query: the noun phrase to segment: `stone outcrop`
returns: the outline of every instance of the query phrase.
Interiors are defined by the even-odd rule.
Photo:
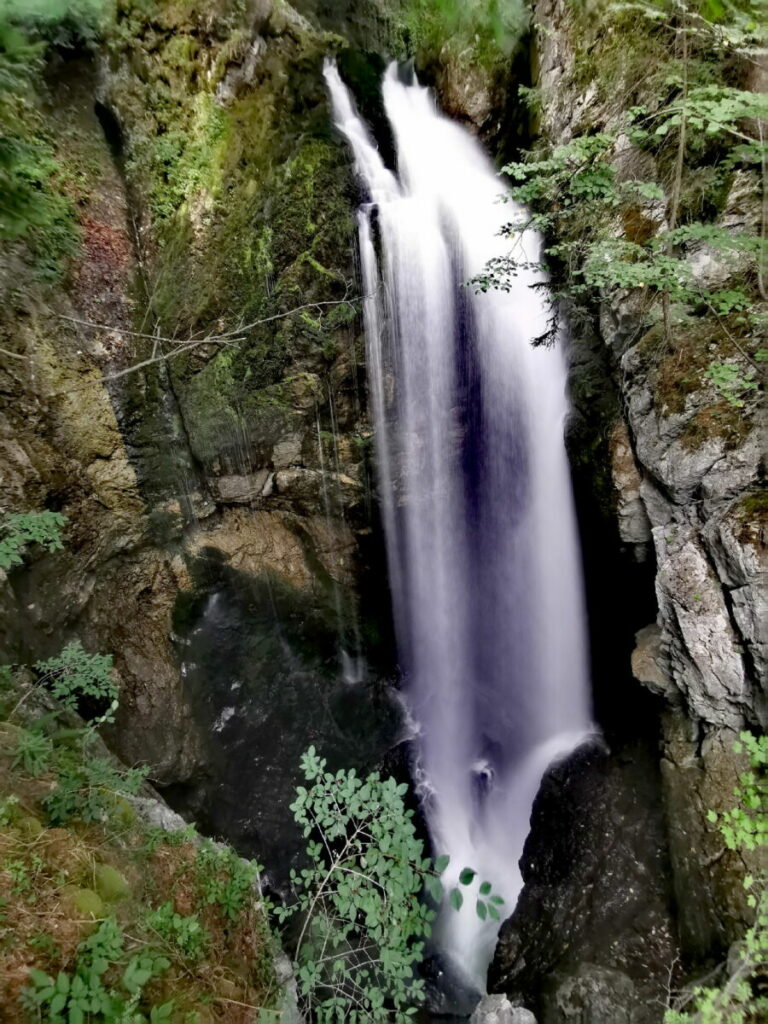
[[[470,1018],[470,1024],[537,1024],[534,1015],[528,1010],[522,1007],[514,1006],[505,996],[491,995],[483,998],[475,1009]]]
[[[649,753],[638,745],[612,757],[600,744],[586,745],[547,773],[533,808],[531,830],[521,861],[524,887],[514,913],[502,926],[496,955],[489,972],[489,988],[531,1007],[542,1024],[570,1021],[602,1023],[657,1024],[665,985],[676,956],[675,928],[666,877],[666,838],[659,812],[658,775]]]

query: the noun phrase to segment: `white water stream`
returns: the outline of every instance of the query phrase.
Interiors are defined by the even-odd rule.
[[[533,348],[530,342],[546,327],[546,309],[533,272],[520,271],[511,291],[475,295],[465,282],[510,246],[498,231],[520,211],[498,202],[502,184],[475,139],[439,113],[427,89],[400,81],[393,65],[383,79],[383,99],[396,144],[398,175],[386,168],[333,63],[325,71],[337,126],[347,139],[369,200],[358,213],[365,307],[368,378],[374,422],[379,486],[400,659],[409,711],[418,726],[421,789],[435,852],[452,856],[446,880],[451,885],[465,865],[479,871],[460,912],[445,910],[438,923],[438,942],[464,980],[482,990],[499,923],[480,921],[474,908],[477,884],[488,878],[505,900],[501,917],[511,914],[521,886],[518,866],[537,788],[548,764],[574,747],[590,729],[585,621],[579,552],[563,429],[567,411],[565,362],[561,348]],[[519,240],[529,259],[537,259],[539,238],[529,231]]]

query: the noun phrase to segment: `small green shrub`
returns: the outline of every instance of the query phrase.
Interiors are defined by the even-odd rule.
[[[59,655],[36,664],[35,668],[41,675],[40,682],[47,685],[55,699],[65,708],[76,712],[80,701],[84,698],[106,703],[108,709],[97,720],[97,724],[113,720],[118,701],[118,692],[112,678],[112,655],[88,654],[79,641],[73,641],[64,648]]]
[[[67,520],[65,516],[57,512],[45,511],[43,512],[6,514],[0,521],[0,570],[7,570],[22,563],[24,550],[31,544],[37,544],[49,551],[62,550],[61,532]],[[2,165],[2,153],[0,149],[0,168]],[[3,179],[0,175],[0,185]]]
[[[189,959],[196,960],[204,955],[208,942],[208,935],[196,914],[182,915],[175,912],[172,902],[168,901],[147,916],[146,921],[147,925],[162,941],[176,952]]]
[[[35,777],[41,775],[50,768],[53,751],[53,742],[47,735],[35,729],[20,729],[16,749],[12,763],[12,768],[21,768],[29,774]]]
[[[224,917],[231,921],[235,921],[253,896],[253,884],[261,868],[256,863],[243,860],[229,846],[217,846],[208,839],[199,846],[196,862],[197,877],[202,899],[209,905],[217,905]]]
[[[740,734],[740,739],[734,746],[734,751],[739,754],[744,753],[748,756],[748,769],[740,775],[739,786],[733,791],[738,801],[737,806],[721,815],[713,811],[708,812],[708,820],[713,823],[719,822],[721,832],[728,848],[732,850],[742,849],[751,851],[768,844],[768,757],[768,736],[757,736],[745,731]]]
[[[665,1024],[752,1024],[765,1019],[768,1014],[768,999],[759,986],[768,968],[768,880],[764,874],[758,877],[747,875],[742,883],[749,894],[747,900],[755,915],[754,924],[747,931],[740,945],[736,967],[721,986],[697,986],[680,997],[675,1008],[665,1014]],[[734,791],[738,805],[720,816],[714,811],[708,812],[708,821],[718,824],[726,846],[732,850],[753,851],[768,844],[768,736],[756,736],[744,731],[734,746],[735,753],[745,753],[748,758],[748,769],[740,775],[739,785]]]
[[[87,822],[107,820],[116,810],[119,797],[137,794],[146,778],[149,769],[143,768],[121,769],[104,759],[85,757],[81,751],[67,751],[61,753],[56,767],[57,781],[55,788],[42,802],[51,825],[61,825],[76,820]]]
[[[325,762],[312,747],[301,758],[307,787],[299,787],[291,809],[306,838],[310,866],[291,873],[296,902],[274,910],[281,923],[298,916],[299,935],[293,958],[299,993],[307,1013],[320,1022],[348,1020],[409,1021],[424,997],[424,983],[414,975],[435,913],[421,897],[426,891],[438,903],[445,896],[439,877],[449,866],[448,856],[439,857],[434,864],[426,857],[403,799],[407,787],[373,773],[363,780],[353,771],[327,772]],[[475,908],[479,917],[498,919],[502,898],[492,893],[491,882],[482,882]],[[450,905],[459,911],[464,899],[458,886],[450,892]],[[459,876],[460,887],[472,884],[477,873],[466,867]]]
[[[31,984],[22,992],[22,1004],[39,1019],[43,1013],[49,1024],[82,1024],[86,1021],[103,1024],[141,1024],[148,1021],[152,1023],[169,1020],[173,1009],[173,1002],[141,1012],[142,991],[151,979],[160,975],[169,967],[169,960],[149,948],[131,954],[122,972],[118,986],[106,985],[104,979],[107,972],[125,957],[124,936],[116,920],[110,917],[104,920],[89,938],[79,945],[73,974],[62,971],[54,978],[39,970],[31,970],[29,977]]]

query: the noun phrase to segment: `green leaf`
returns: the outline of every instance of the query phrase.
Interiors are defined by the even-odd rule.
[[[479,889],[479,893],[484,896],[489,896],[492,890],[492,885],[489,881],[485,881],[481,883]]]
[[[437,874],[441,874],[448,868],[450,861],[450,855],[444,854],[437,857],[434,863],[434,869]]]
[[[465,867],[460,874],[459,879],[460,884],[466,886],[470,885],[476,875],[476,871],[470,868]]]
[[[455,888],[451,890],[450,897],[450,904],[454,910],[459,911],[463,903],[463,896],[459,889]]]
[[[426,888],[433,900],[437,903],[441,902],[444,894],[442,885],[439,879],[432,875],[426,875],[424,879]]]
[[[68,999],[67,993],[57,992],[50,1001],[48,1009],[51,1016],[59,1014],[66,1006]]]
[[[482,920],[486,920],[487,914],[487,906],[485,902],[479,899],[476,902],[476,912],[478,917]]]

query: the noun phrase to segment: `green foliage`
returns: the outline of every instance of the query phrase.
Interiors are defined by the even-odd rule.
[[[331,773],[312,747],[301,757],[306,786],[300,786],[291,809],[307,840],[308,867],[291,873],[296,902],[274,910],[279,922],[298,918],[299,937],[295,949],[295,969],[300,996],[305,1006],[318,1021],[409,1020],[424,997],[424,984],[415,974],[435,912],[419,898],[424,891],[437,903],[443,898],[443,887],[438,876],[448,868],[448,856],[439,857],[434,865],[425,855],[411,817],[403,802],[406,786],[374,773],[361,780],[353,770]],[[501,898],[492,895],[490,883],[482,883],[476,909],[479,917],[497,917]],[[464,868],[458,882],[465,887],[476,879],[473,868]],[[459,888],[451,890],[450,903],[458,910],[464,900]]]
[[[73,204],[56,188],[55,179],[58,170],[51,143],[39,129],[33,88],[49,44],[71,46],[74,42],[94,39],[101,0],[4,0],[0,6],[0,239],[11,240],[27,236],[38,276],[44,280],[52,280],[59,274],[62,260],[73,253],[77,244]]]
[[[766,196],[765,170],[768,156],[764,126],[768,111],[767,96],[736,87],[731,61],[751,56],[768,6],[764,1],[738,3],[690,0],[595,1],[588,9],[573,0],[570,15],[589,44],[577,59],[590,63],[583,87],[596,85],[606,103],[617,93],[626,98],[617,113],[611,100],[611,130],[597,131],[590,121],[566,144],[552,147],[540,142],[535,151],[504,168],[512,183],[508,197],[527,208],[503,229],[513,244],[508,254],[492,259],[472,282],[476,290],[509,289],[521,270],[546,274],[551,282],[551,313],[547,329],[533,344],[550,343],[558,336],[560,308],[592,317],[595,301],[614,296],[632,300],[638,338],[663,321],[664,350],[681,348],[700,326],[701,345],[710,356],[699,359],[689,347],[688,360],[697,369],[696,385],[713,387],[722,408],[701,420],[701,437],[718,426],[724,437],[735,434],[733,408],[751,415],[764,378],[758,353],[767,322],[765,273],[768,266],[765,213],[759,219],[760,188]],[[751,213],[736,227],[716,223],[736,172],[755,185]],[[544,259],[530,262],[518,243],[523,232],[533,227],[548,238]],[[712,280],[727,278],[725,284],[710,285],[698,268],[701,260],[718,268]],[[587,21],[602,14],[611,28],[599,38]],[[620,43],[634,31],[638,45],[630,56]]]
[[[228,123],[225,113],[209,94],[202,94],[197,98],[191,124],[186,130],[173,128],[159,137],[156,141],[153,153],[153,186],[151,196],[152,210],[159,220],[174,215],[184,201],[212,182],[219,163],[220,151],[225,143]],[[136,170],[132,164],[129,169]]]
[[[236,920],[253,896],[253,886],[261,867],[254,862],[243,860],[230,847],[217,845],[207,839],[199,846],[196,864],[198,883],[204,903],[211,905],[217,905],[224,917],[231,921]]]
[[[311,866],[291,874],[297,902],[276,912],[279,920],[298,914],[302,925],[295,953],[297,979],[301,998],[320,1021],[361,1020],[406,1020],[423,997],[423,983],[414,977],[414,966],[420,959],[434,913],[419,902],[426,862],[410,816],[403,806],[404,787],[373,774],[363,781],[353,771],[325,772],[325,763],[311,747],[301,760],[308,787],[299,787],[291,809],[306,839],[319,832],[319,841],[311,840],[306,847]]]
[[[112,655],[88,654],[79,641],[73,641],[66,646],[59,655],[36,664],[35,668],[40,674],[40,682],[46,685],[56,700],[66,709],[76,711],[81,700],[88,699],[107,705],[106,710],[97,720],[96,724],[113,721],[118,701],[118,692],[112,677]]]
[[[141,1008],[143,989],[152,979],[161,975],[169,967],[169,961],[159,953],[146,948],[129,956],[115,984],[107,983],[104,976],[125,957],[124,936],[116,920],[111,917],[105,919],[93,933],[78,948],[73,973],[61,972],[54,978],[39,970],[32,970],[29,975],[30,985],[22,993],[22,1004],[39,1019],[43,1013],[48,1024],[83,1024],[87,1021],[93,1024],[153,1024],[170,1019],[174,1003],[168,1002],[159,1007]]]
[[[734,746],[735,753],[745,753],[748,759],[748,769],[740,775],[739,785],[734,791],[738,805],[720,817],[713,811],[709,811],[708,818],[712,823],[719,822],[722,833],[729,850],[752,850],[768,845],[768,751],[768,736],[755,736],[748,732],[741,732],[739,741]]]
[[[56,769],[57,779],[56,786],[44,800],[43,805],[52,825],[66,824],[74,820],[85,822],[104,821],[114,812],[118,798],[138,793],[149,771],[145,768],[122,769],[104,759],[84,756],[82,751],[60,751]]]
[[[146,920],[147,926],[167,945],[174,951],[191,960],[197,960],[204,955],[208,942],[208,934],[201,924],[196,914],[182,915],[174,911],[173,904],[169,901],[150,913]]]
[[[61,539],[61,532],[67,520],[64,515],[50,511],[6,514],[0,521],[0,570],[7,570],[22,563],[24,550],[31,544],[37,544],[49,551],[60,550],[63,546]],[[0,152],[0,167],[2,163],[2,156]]]
[[[53,751],[53,742],[44,732],[34,729],[23,729],[19,731],[16,749],[12,763],[12,769],[21,768],[30,775],[36,777],[47,771],[50,767]]]
[[[719,362],[713,361],[709,366],[705,375],[718,389],[729,405],[736,408],[744,408],[745,402],[742,396],[757,389],[759,385],[754,370],[744,371],[736,362]]]
[[[243,862],[230,848],[207,843],[200,847],[154,855],[161,843],[176,848],[197,838],[193,826],[170,833],[144,827],[124,798],[138,792],[147,774],[145,769],[127,769],[94,754],[95,724],[76,728],[59,725],[59,710],[35,718],[23,729],[7,721],[3,730],[15,745],[0,751],[2,787],[21,783],[24,804],[14,795],[0,795],[3,899],[0,903],[0,946],[12,936],[25,947],[25,963],[33,965],[19,1000],[31,1020],[59,1024],[194,1024],[198,1016],[195,1008],[221,997],[234,1004],[240,996],[268,1009],[274,1002],[275,983],[268,930],[253,900],[253,882],[259,866]],[[75,642],[58,656],[34,666],[61,706],[76,711],[82,701],[104,703],[114,712],[118,697],[111,680],[111,658],[88,654]],[[169,868],[175,884],[194,900],[192,913],[177,913],[170,900],[154,907],[157,892],[166,893]],[[11,719],[34,690],[30,689],[17,699],[23,680],[2,672],[13,701]],[[173,989],[175,999],[154,1005],[152,981],[168,972],[163,989]],[[95,929],[75,948],[78,932],[61,928],[63,915],[79,930]],[[19,775],[47,775],[45,783],[29,787]],[[134,890],[131,883],[139,873],[147,880]],[[154,904],[141,904],[143,891]]]
[[[765,1019],[768,1012],[768,998],[760,990],[760,981],[768,968],[768,886],[764,873],[761,877],[746,876],[743,883],[748,893],[748,904],[754,910],[755,920],[740,943],[736,964],[730,975],[721,986],[699,986],[683,994],[676,1007],[665,1014],[665,1024],[748,1024]],[[721,816],[710,810],[707,819],[712,823],[718,823],[727,847],[735,851],[753,851],[768,844],[768,736],[756,736],[744,731],[734,746],[734,752],[747,754],[748,769],[740,775],[739,786],[733,791],[739,805]]]
[[[146,829],[144,847],[146,853],[154,853],[161,845],[174,846],[179,846],[194,840],[197,836],[196,827],[192,824],[182,828],[170,831],[160,827],[152,826]]]
[[[420,52],[437,56],[447,42],[459,52],[471,49],[477,58],[484,62],[490,62],[512,52],[521,38],[528,24],[528,13],[526,5],[522,0],[408,0],[403,17],[408,37],[406,41],[409,53]]]
[[[19,802],[18,797],[12,794],[6,797],[0,798],[0,827],[7,827],[13,823],[18,814],[18,806]]]

